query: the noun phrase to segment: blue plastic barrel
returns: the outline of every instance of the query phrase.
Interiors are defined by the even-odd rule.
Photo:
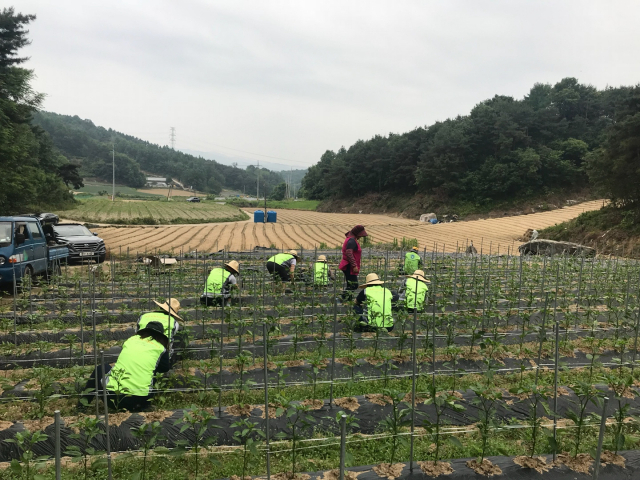
[[[433,224],[437,224],[438,222],[438,220],[434,218],[430,220],[430,223]]]
[[[277,219],[277,212],[275,211],[268,211],[267,214],[267,222],[270,223],[276,223]]]
[[[264,211],[262,210],[258,210],[254,211],[254,223],[264,223]]]

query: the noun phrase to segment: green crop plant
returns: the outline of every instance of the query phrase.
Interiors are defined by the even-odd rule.
[[[575,425],[574,434],[574,457],[578,455],[583,437],[584,430],[588,425],[588,416],[586,410],[589,403],[593,403],[596,407],[599,403],[598,391],[588,382],[578,381],[572,388],[577,397],[577,401],[572,401],[573,407],[569,408],[566,413],[567,418],[573,421]]]
[[[142,447],[143,457],[143,464],[142,469],[132,475],[132,480],[146,480],[148,455],[150,450],[154,449],[154,448],[161,437],[162,428],[159,422],[156,421],[151,423],[142,423],[139,427],[130,429],[134,438],[138,440],[139,447]],[[156,453],[161,453],[165,450],[160,449],[156,449]]]
[[[384,389],[383,395],[390,398],[392,406],[392,414],[383,419],[379,422],[381,430],[389,433],[391,437],[390,464],[393,465],[396,459],[397,450],[399,446],[407,446],[408,442],[408,438],[401,435],[402,431],[410,424],[410,418],[411,408],[407,408],[404,399],[406,394],[394,389]]]
[[[70,438],[77,439],[82,443],[82,448],[76,445],[69,446],[64,454],[71,456],[74,463],[82,462],[83,479],[87,480],[88,476],[89,465],[91,462],[91,469],[95,471],[99,468],[106,466],[106,459],[102,458],[90,462],[88,458],[102,455],[104,452],[91,447],[91,443],[99,434],[103,434],[100,428],[101,421],[98,417],[81,417],[73,426],[79,432],[70,434]]]
[[[190,429],[194,439],[190,449],[194,452],[195,464],[195,472],[194,479],[198,479],[199,475],[199,457],[202,449],[214,444],[216,438],[213,436],[206,436],[208,428],[221,428],[212,422],[217,418],[213,414],[204,409],[193,406],[184,411],[182,418],[176,421],[176,425],[181,425],[180,434]],[[180,441],[177,443],[181,446],[187,445],[187,441]]]
[[[15,474],[17,478],[24,478],[28,480],[45,480],[44,475],[36,474],[32,476],[32,470],[39,471],[45,467],[46,461],[50,458],[47,456],[35,456],[33,449],[36,443],[46,440],[48,436],[40,431],[31,432],[26,430],[15,434],[15,438],[5,440],[5,442],[12,443],[17,446],[19,453],[19,459],[14,458],[11,462],[10,467],[11,472]]]
[[[231,428],[236,429],[233,434],[233,439],[242,446],[242,469],[240,479],[245,480],[247,471],[248,464],[250,460],[259,456],[259,452],[258,448],[261,442],[260,440],[265,437],[265,432],[259,429],[257,422],[253,422],[248,419],[241,419],[231,424]]]
[[[276,416],[286,414],[286,427],[289,432],[289,437],[292,443],[291,454],[292,478],[296,478],[299,443],[304,439],[304,432],[312,427],[314,421],[313,417],[309,414],[309,407],[300,403],[293,403],[282,397],[279,400],[282,406],[277,409]],[[275,436],[281,439],[287,438],[286,432],[281,432]]]
[[[45,416],[47,403],[53,399],[60,397],[60,395],[56,394],[53,385],[53,369],[47,366],[33,367],[33,374],[38,384],[39,388],[35,390],[34,395],[38,405],[38,418],[42,418]]]
[[[429,396],[425,402],[425,404],[434,406],[436,420],[433,422],[427,419],[423,420],[423,425],[427,432],[431,435],[434,440],[435,445],[434,458],[434,463],[437,464],[440,458],[441,438],[442,417],[446,410],[449,409],[455,412],[461,412],[466,409],[458,402],[458,398],[453,393],[446,390],[439,390],[436,382],[432,382],[429,388]],[[453,436],[449,439],[455,446],[460,447],[462,446],[457,438]]]
[[[477,426],[479,430],[481,438],[481,444],[479,448],[476,448],[476,454],[478,457],[478,463],[482,463],[485,457],[487,446],[492,430],[497,427],[497,421],[495,415],[497,404],[502,398],[502,392],[493,386],[491,380],[494,374],[490,372],[486,375],[491,378],[483,385],[474,385],[470,387],[476,396],[470,402],[478,408],[478,419]]]

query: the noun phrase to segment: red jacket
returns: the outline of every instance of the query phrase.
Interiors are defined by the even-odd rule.
[[[360,268],[362,250],[355,236],[349,232],[346,235],[346,237],[342,247],[342,259],[339,265],[339,270],[345,270],[348,265],[351,265],[351,270],[357,269],[359,272]],[[356,249],[348,249],[347,245],[352,238],[356,246]]]

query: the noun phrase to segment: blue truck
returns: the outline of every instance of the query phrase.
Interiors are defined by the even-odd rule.
[[[48,245],[43,229],[36,217],[0,217],[0,284],[6,284],[20,281],[24,277],[33,277],[42,274],[47,274],[59,270],[61,262],[65,262],[69,254],[67,246]]]

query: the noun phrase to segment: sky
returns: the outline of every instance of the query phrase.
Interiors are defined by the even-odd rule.
[[[34,89],[45,94],[44,110],[91,119],[94,123],[162,145],[170,145],[170,128],[175,127],[175,148],[238,162],[239,167],[259,161],[287,168],[305,168],[317,162],[326,150],[335,150],[378,135],[401,133],[469,112],[478,103],[497,94],[522,98],[536,82],[553,83],[570,76],[597,87],[639,84],[640,2],[625,0],[417,0],[321,0],[224,0],[111,0],[107,2],[80,0],[21,0],[13,4],[17,12],[37,14],[37,18],[29,27],[32,44],[23,50],[31,58],[25,66],[35,71]]]

